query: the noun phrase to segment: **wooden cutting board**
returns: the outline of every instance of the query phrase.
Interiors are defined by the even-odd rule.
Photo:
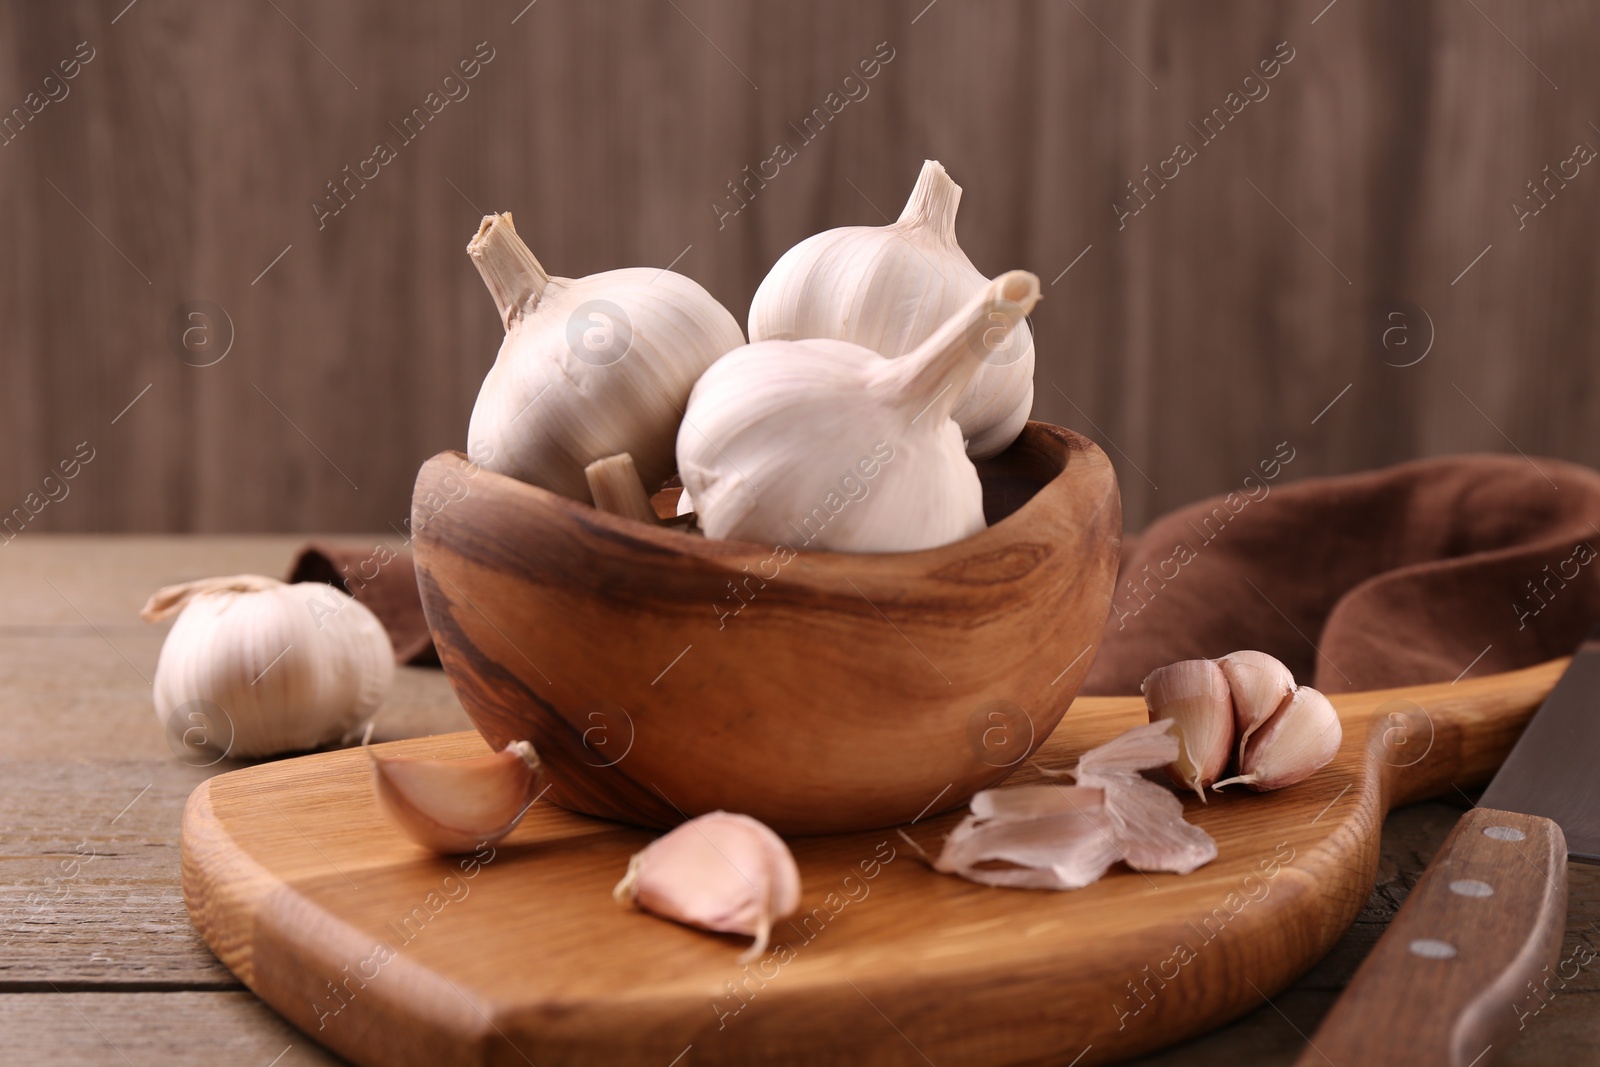
[[[183,887],[192,919],[214,951],[250,988],[313,1038],[360,1064],[805,1064],[1097,1064],[1201,1034],[1256,1007],[1293,981],[1333,945],[1369,897],[1384,813],[1393,805],[1485,782],[1562,671],[1563,661],[1479,680],[1335,697],[1346,729],[1339,757],[1311,779],[1275,794],[1236,794],[1187,804],[1188,816],[1218,840],[1219,858],[1187,877],[1116,870],[1089,889],[1060,893],[985,888],[930,871],[896,830],[792,840],[803,878],[802,914],[776,927],[772,951],[743,968],[735,961],[746,941],[690,930],[612,902],[611,889],[651,833],[537,804],[512,836],[476,857],[436,858],[397,835],[376,808],[366,756],[351,749],[266,764],[212,778],[192,794],[183,821]],[[1048,768],[1068,767],[1079,753],[1146,719],[1138,698],[1079,698],[1033,761]],[[382,745],[407,755],[466,756],[487,751],[475,732]],[[921,818],[903,830],[933,852],[960,811]],[[1040,777],[1026,765],[1013,782]]]

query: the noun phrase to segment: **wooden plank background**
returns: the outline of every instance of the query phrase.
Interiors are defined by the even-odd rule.
[[[611,0],[494,0],[458,5],[251,0],[82,0],[0,5],[0,116],[58,97],[7,128],[0,152],[0,514],[22,503],[84,441],[94,457],[24,531],[363,531],[401,522],[419,461],[463,442],[468,412],[500,335],[490,303],[462,250],[482,211],[508,208],[550,270],[574,276],[622,265],[669,265],[701,281],[741,319],[767,266],[805,234],[896,215],[923,157],[939,157],[966,190],[957,233],[980,269],[1031,268],[1043,277],[1036,415],[1095,436],[1118,464],[1130,528],[1190,499],[1230,489],[1281,440],[1296,446],[1295,478],[1453,451],[1515,449],[1600,464],[1594,302],[1600,169],[1586,166],[1520,223],[1510,204],[1582,142],[1598,147],[1600,7],[1569,0],[1110,2]],[[223,307],[210,351],[232,342],[219,364],[188,366],[167,337],[182,304],[203,299]],[[894,57],[810,143],[792,130],[885,41]],[[492,57],[411,142],[390,128],[423,102],[473,52]],[[715,204],[782,139],[799,152],[736,216],[719,220]],[[1111,205],[1184,140],[1197,154],[1137,215],[1119,220]],[[1189,126],[1261,84],[1243,82],[1280,45],[1293,56],[1209,144]],[[398,155],[321,224],[314,205],[384,139]],[[69,82],[44,81],[74,54],[91,55]]]

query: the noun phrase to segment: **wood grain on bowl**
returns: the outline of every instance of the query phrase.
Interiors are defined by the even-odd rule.
[[[826,833],[889,825],[961,805],[973,792],[1005,777],[1051,733],[1088,671],[1106,619],[1120,551],[1120,501],[1113,469],[1099,447],[1071,431],[1031,422],[1012,449],[979,465],[989,527],[972,538],[922,552],[862,555],[708,539],[628,520],[479,468],[457,452],[435,456],[419,472],[413,502],[416,563],[423,604],[445,670],[474,723],[493,746],[529,739],[550,770],[553,800],[576,811],[658,827],[718,808],[747,813],[786,833]]]

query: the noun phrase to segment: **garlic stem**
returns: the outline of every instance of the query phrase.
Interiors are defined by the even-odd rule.
[[[224,592],[259,592],[280,587],[286,583],[266,576],[244,574],[209,578],[163,587],[150,597],[140,612],[141,619],[151,622],[164,620],[178,613],[194,598],[204,594]]]
[[[509,331],[513,320],[534,311],[551,280],[531,251],[515,231],[511,212],[484,217],[479,230],[467,247],[467,251],[495,301],[504,327]]]
[[[654,525],[659,523],[659,519],[647,493],[630,454],[624,452],[591,462],[584,470],[594,504],[598,509]]]
[[[963,308],[940,325],[924,342],[901,358],[886,363],[881,372],[884,379],[895,382],[904,396],[925,400],[913,422],[930,414],[936,419],[949,416],[970,379],[984,363],[984,356],[999,349],[1016,326],[1023,321],[1041,297],[1038,278],[1030,272],[1015,269],[990,280]]]
[[[938,161],[926,160],[897,224],[904,227],[916,227],[931,236],[954,242],[955,236],[954,226],[962,190],[950,177]]]

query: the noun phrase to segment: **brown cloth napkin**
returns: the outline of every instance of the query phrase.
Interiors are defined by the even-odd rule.
[[[1330,693],[1454,680],[1524,667],[1572,653],[1600,615],[1600,472],[1556,460],[1474,455],[1423,460],[1358,475],[1311,479],[1276,488],[1256,479],[1240,492],[1190,505],[1162,517],[1125,547],[1105,637],[1083,693],[1136,694],[1146,673],[1169,662],[1255,648],[1281,658],[1300,682]]]
[[[1311,479],[1279,487],[1254,479],[1235,492],[1168,513],[1126,544],[1105,636],[1083,693],[1132,694],[1149,671],[1166,663],[1251,648],[1269,652],[1287,663],[1299,681],[1330,692],[1419,684],[1520,668],[1571,653],[1600,614],[1600,472],[1556,460],[1498,456],[1451,456],[1349,476]],[[376,565],[372,551],[312,542],[299,554],[288,580],[330,581],[367,605],[388,629],[400,663],[436,664],[408,553]]]
[[[380,554],[373,548],[353,548],[312,541],[301,550],[290,569],[288,582],[319,581],[334,585],[348,593],[373,612],[388,632],[399,664],[438,665],[439,661],[423,613],[411,554],[384,549]]]

